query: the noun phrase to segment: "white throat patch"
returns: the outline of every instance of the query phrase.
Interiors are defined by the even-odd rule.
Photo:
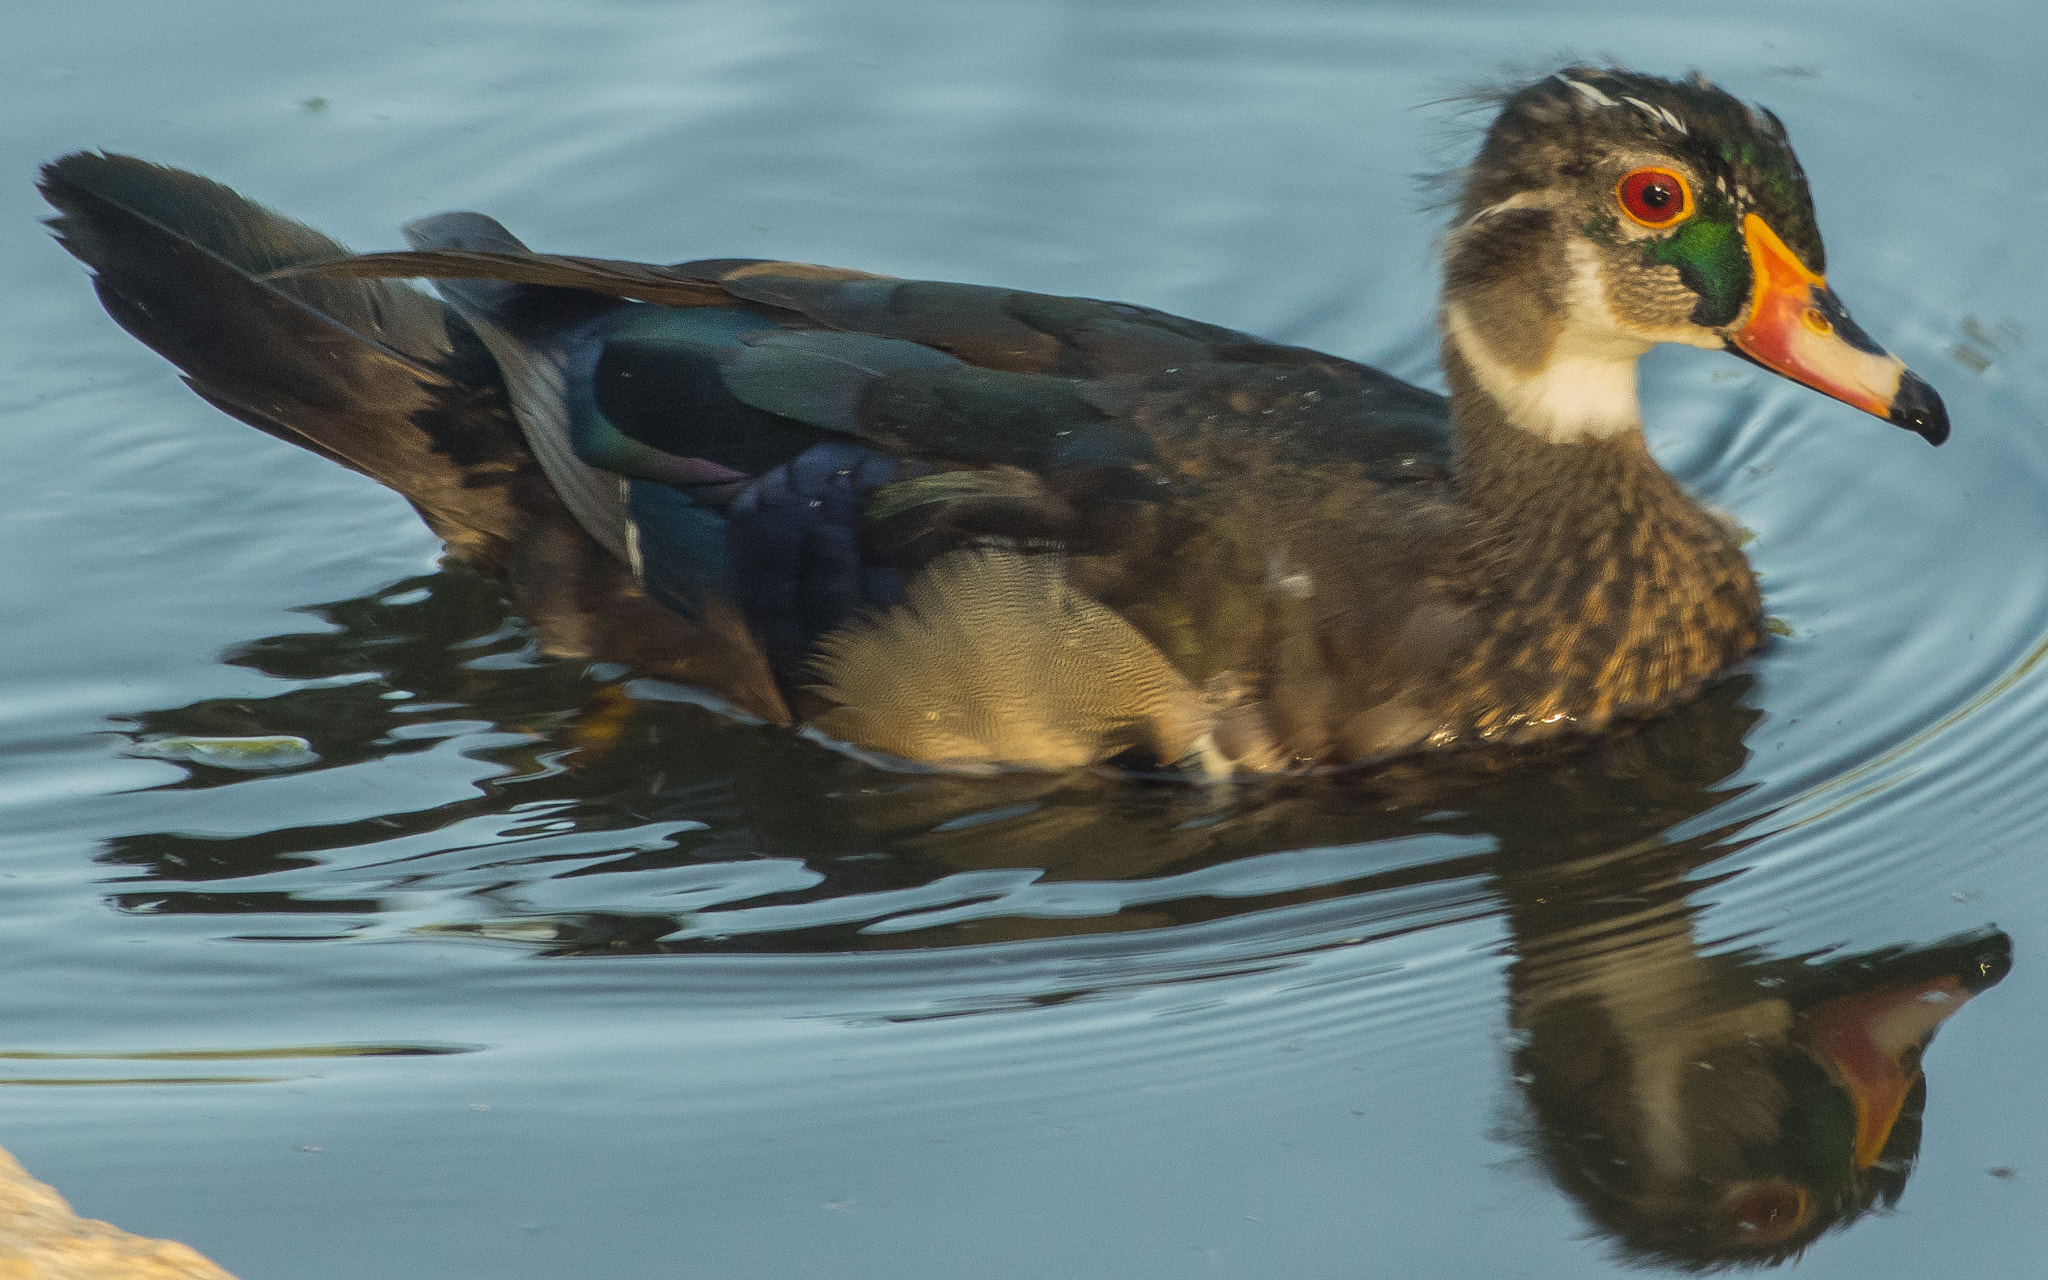
[[[1463,307],[1452,303],[1445,307],[1445,329],[1483,388],[1498,401],[1512,424],[1553,443],[1605,438],[1641,427],[1636,361],[1653,343],[1626,332],[1606,304],[1597,261],[1590,246],[1571,244],[1571,268],[1563,322],[1541,368],[1527,373],[1498,359]]]

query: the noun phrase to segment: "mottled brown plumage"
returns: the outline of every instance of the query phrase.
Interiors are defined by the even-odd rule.
[[[1454,352],[1446,361],[1458,431],[1466,515],[1453,590],[1476,605],[1474,645],[1450,673],[1445,695],[1454,724],[1489,741],[1516,741],[1542,735],[1555,723],[1597,729],[1619,716],[1652,714],[1697,691],[1703,682],[1748,652],[1761,638],[1761,599],[1752,574],[1728,526],[1702,509],[1654,462],[1639,432],[1559,443],[1540,442],[1512,425]]]

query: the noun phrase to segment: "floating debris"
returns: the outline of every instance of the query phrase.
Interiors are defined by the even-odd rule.
[[[132,745],[126,753],[133,756],[175,760],[240,771],[268,771],[299,767],[318,762],[319,758],[306,739],[289,734],[245,737],[169,737],[146,740]]]
[[[413,927],[414,934],[465,936],[497,941],[524,943],[550,943],[562,940],[565,932],[559,922],[545,918],[507,918],[492,920],[427,924]]]
[[[1999,358],[2008,353],[2023,338],[2023,330],[2014,320],[2004,319],[1988,326],[1973,315],[1966,315],[1959,324],[1964,340],[1951,346],[1948,351],[1949,356],[1975,373],[1983,373]]]

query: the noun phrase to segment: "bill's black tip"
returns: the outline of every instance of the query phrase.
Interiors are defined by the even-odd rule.
[[[2009,936],[1993,928],[1983,939],[1981,946],[1959,967],[1958,980],[1965,991],[1975,994],[1997,984],[2010,972],[2012,965],[2012,944]]]
[[[1932,445],[1939,446],[1948,438],[1950,429],[1945,408],[1939,396],[1932,387],[1909,369],[1903,373],[1888,416],[1891,423],[1916,432]]]

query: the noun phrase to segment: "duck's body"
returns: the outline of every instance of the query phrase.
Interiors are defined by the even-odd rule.
[[[1654,341],[1735,342],[1752,358],[1938,438],[1938,401],[1850,324],[1824,286],[1803,181],[1775,123],[1706,86],[1574,71],[1507,97],[1449,241],[1443,323],[1449,402],[1359,364],[1126,305],[748,259],[660,267],[536,255],[480,215],[445,215],[410,227],[415,253],[357,256],[202,179],[119,157],[73,155],[45,174],[67,246],[95,267],[108,309],[229,412],[363,470],[408,495],[453,548],[506,575],[548,650],[613,659],[702,686],[746,711],[894,757],[944,767],[1076,767],[1110,760],[1248,774],[1583,732],[1672,705],[1752,648],[1761,633],[1758,591],[1733,537],[1659,469],[1643,444],[1634,396],[1634,359]],[[1827,350],[1777,322],[1796,289],[1839,328]],[[444,302],[374,277],[433,276]]]

